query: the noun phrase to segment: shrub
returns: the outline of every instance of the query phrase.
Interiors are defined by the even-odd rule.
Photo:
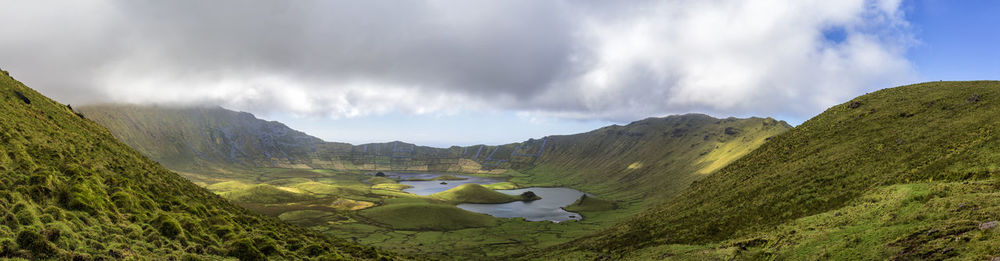
[[[312,244],[302,249],[303,253],[308,256],[313,257],[320,255],[328,251],[323,247],[319,245],[315,244]]]
[[[2,217],[2,224],[13,229],[19,227],[18,221],[14,214],[10,213],[4,213]]]
[[[256,237],[254,242],[258,249],[260,251],[264,254],[269,256],[275,254],[279,251],[277,246],[275,242],[272,238],[266,237]]]
[[[195,255],[188,253],[189,254],[184,254],[181,259],[183,261],[198,261],[205,260]]]
[[[17,236],[16,242],[22,250],[26,250],[32,253],[36,256],[47,257],[56,254],[56,250],[54,246],[45,239],[42,235],[35,231],[31,230],[22,230]]]
[[[267,260],[263,253],[262,253],[254,246],[252,241],[248,239],[242,239],[234,242],[228,247],[228,255],[239,259],[243,261]]]
[[[322,256],[316,260],[325,261],[336,261],[349,260],[337,253],[331,253],[327,255]],[[383,259],[378,259],[381,260]]]
[[[0,239],[0,256],[9,256],[13,254],[17,249],[17,245],[14,241],[13,239],[7,238],[2,238],[4,239]]]
[[[129,212],[133,212],[136,208],[136,203],[131,194],[124,191],[117,191],[111,195],[111,199],[113,203],[120,211]]]
[[[83,211],[92,214],[96,214],[97,210],[95,204],[99,202],[99,198],[90,187],[78,183],[72,187],[68,193],[66,205],[68,209]]]
[[[65,220],[66,218],[65,214],[61,208],[54,206],[47,206],[43,211],[43,213],[50,215],[54,220]]]
[[[165,214],[161,214],[153,222],[160,234],[169,238],[174,239],[183,233],[183,229],[177,220],[170,216]]]
[[[57,242],[62,238],[63,234],[63,230],[59,227],[55,225],[49,225],[45,226],[47,227],[42,231],[45,236],[46,240],[53,243]]]
[[[38,222],[38,218],[34,215],[33,211],[31,211],[26,209],[16,213],[16,217],[17,223],[21,225],[26,226],[32,225]]]

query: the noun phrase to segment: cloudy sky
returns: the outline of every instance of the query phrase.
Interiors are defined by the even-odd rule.
[[[648,117],[695,112],[721,117],[769,116],[797,124],[833,105],[877,89],[929,80],[998,79],[1000,56],[994,47],[998,39],[997,4],[987,0],[952,1],[940,0],[701,0],[613,1],[464,0],[448,1],[203,1],[199,0],[157,1],[123,0],[3,1],[0,18],[0,67],[39,91],[62,102],[74,104],[119,102],[148,104],[211,105],[251,112],[262,118],[277,120],[326,140],[357,143],[400,140],[437,146],[512,142],[543,135],[576,133],[609,124],[624,123]]]

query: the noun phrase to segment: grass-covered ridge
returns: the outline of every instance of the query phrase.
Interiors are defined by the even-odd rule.
[[[380,256],[375,250],[320,236],[303,229],[247,211],[201,188],[170,171],[116,140],[106,129],[76,113],[69,107],[47,98],[0,71],[0,197],[0,256],[31,259],[178,259],[182,258],[217,259],[221,257],[235,257],[246,260],[274,259],[279,260],[293,260],[325,257],[335,258],[374,259]]]
[[[584,194],[577,200],[571,204],[562,208],[568,211],[572,212],[591,211],[604,211],[616,209],[619,206],[614,202],[598,198]]]
[[[467,228],[492,226],[497,223],[497,219],[490,217],[489,215],[469,212],[447,204],[429,204],[418,199],[411,202],[402,202],[361,211],[360,215],[370,219],[375,222],[400,230],[451,230]]]
[[[449,202],[462,203],[484,203],[488,204],[493,203],[504,203],[522,200],[526,200],[520,196],[506,194],[490,189],[478,184],[468,183],[470,184],[464,184],[448,190],[432,194],[428,197]]]
[[[649,203],[663,201],[675,195],[695,182],[753,150],[770,138],[792,128],[787,123],[769,118],[757,118],[739,119],[735,118],[719,119],[700,114],[687,114],[641,120],[622,126],[615,125],[580,134],[549,137],[549,146],[542,152],[542,156],[532,165],[523,170],[527,175],[513,180],[522,183],[545,184],[574,187],[590,193],[622,200],[636,200]]]
[[[858,219],[846,221],[854,226],[889,233],[883,241],[870,243],[887,251],[873,254],[879,259],[909,255],[910,250],[948,252],[960,248],[970,249],[977,241],[961,239],[967,236],[979,236],[964,228],[996,219],[998,204],[992,200],[976,200],[996,192],[996,185],[979,186],[975,191],[953,194],[950,189],[967,190],[958,184],[986,182],[996,177],[1000,167],[1000,135],[1000,82],[980,81],[976,82],[934,82],[881,90],[833,107],[796,128],[772,139],[757,149],[692,186],[674,200],[597,235],[562,248],[622,257],[637,249],[657,246],[702,244],[742,238],[753,238],[779,226],[795,225],[789,222],[817,222],[802,219],[832,211],[847,208],[866,195],[877,198],[883,194],[923,188],[910,184],[928,184],[933,192],[939,185],[945,191],[938,193],[918,193],[920,205],[889,205],[890,209],[871,220]],[[949,204],[952,214],[925,214],[920,217],[904,216],[909,206],[940,211],[949,209],[938,204]],[[995,249],[964,252],[953,251],[950,255],[978,258],[999,254]],[[948,231],[949,243],[930,230]],[[818,242],[815,249],[834,248],[833,243]],[[874,224],[893,224],[894,232]],[[772,238],[752,244],[773,243]],[[868,242],[861,238],[851,243]],[[969,205],[973,212],[963,212]],[[807,251],[800,255],[813,255]]]

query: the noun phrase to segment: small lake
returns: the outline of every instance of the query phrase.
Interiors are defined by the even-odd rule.
[[[543,199],[528,202],[518,201],[500,204],[459,204],[457,207],[468,211],[487,214],[495,217],[506,218],[522,217],[529,221],[546,221],[559,222],[571,220],[581,220],[582,216],[576,213],[566,211],[560,208],[571,204],[581,197],[584,193],[575,189],[558,187],[553,188],[537,187],[520,189],[510,190],[497,190],[500,192],[512,195],[519,195],[524,192],[531,191]]]
[[[559,222],[571,220],[581,220],[582,216],[576,213],[566,211],[561,208],[574,202],[581,197],[584,193],[575,189],[558,187],[534,187],[530,188],[509,190],[496,190],[502,193],[513,195],[517,195],[530,190],[543,199],[527,202],[518,201],[499,204],[460,204],[456,206],[467,211],[486,214],[501,218],[511,218],[522,217],[529,221],[546,221]],[[458,175],[452,175],[457,177],[468,178],[464,180],[426,181],[402,181],[398,183],[413,186],[412,188],[405,189],[402,191],[419,195],[428,195],[450,189],[463,184],[473,183],[485,185],[504,181],[503,179]],[[417,173],[385,173],[387,177],[401,180],[412,179],[432,179],[443,174]],[[448,184],[439,184],[444,181]]]

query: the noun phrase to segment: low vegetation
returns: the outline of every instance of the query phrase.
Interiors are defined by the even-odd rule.
[[[449,202],[458,203],[504,203],[523,200],[533,200],[531,199],[525,199],[520,196],[501,193],[478,184],[463,184],[451,189],[433,194],[428,197]]]
[[[165,169],[117,140],[103,127],[81,117],[69,108],[45,97],[3,73],[0,77],[0,156],[0,258],[80,260],[115,260],[137,258],[216,260],[225,258],[293,260],[308,259],[374,259],[388,256],[373,249],[323,236],[243,209]]]
[[[573,203],[563,208],[564,210],[574,212],[597,211],[604,211],[613,210],[617,208],[617,203],[610,201],[601,199],[591,196],[584,194],[577,200]]]
[[[496,224],[498,220],[488,215],[469,212],[447,204],[430,204],[423,202],[401,203],[389,204],[385,206],[362,211],[359,214],[379,224],[388,226],[397,230],[452,230],[466,228],[491,226]]]
[[[989,259],[1000,254],[990,241],[994,236],[991,229],[978,229],[996,220],[998,205],[994,200],[997,172],[1000,168],[1000,136],[994,135],[1000,125],[1000,82],[935,82],[881,90],[833,107],[791,131],[774,138],[746,156],[693,185],[674,200],[598,234],[566,245],[545,255],[567,255],[571,253],[618,258],[632,258],[634,253],[651,253],[649,249],[670,250],[675,253],[707,246],[723,252],[733,250],[717,244],[746,238],[747,242],[735,242],[739,253],[765,258],[780,257],[868,259],[935,259],[951,257],[966,259]]]
[[[649,204],[662,202],[676,195],[693,183],[708,176],[716,170],[745,155],[764,143],[769,139],[790,129],[787,123],[769,118],[721,119],[699,114],[688,114],[661,118],[650,118],[621,126],[615,125],[580,134],[548,137],[548,144],[552,145],[543,151],[537,161],[518,170],[524,174],[510,180],[519,184],[526,184],[573,187],[591,193],[618,200],[639,201]]]

